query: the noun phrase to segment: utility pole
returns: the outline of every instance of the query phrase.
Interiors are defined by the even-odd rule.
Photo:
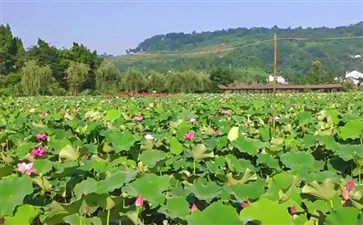
[[[276,91],[277,75],[277,35],[275,32],[274,37],[274,64],[273,68],[274,78],[274,95],[276,95]]]
[[[274,101],[273,106],[275,108],[273,108],[272,123],[273,128],[272,133],[273,138],[275,136],[276,126],[276,102],[276,93],[277,75],[277,35],[275,32],[274,37],[274,57],[273,74],[274,78],[273,87],[273,97]]]

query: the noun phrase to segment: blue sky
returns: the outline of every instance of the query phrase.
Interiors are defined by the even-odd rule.
[[[292,0],[266,1],[213,1],[201,0],[197,1],[185,0],[154,1],[140,0],[132,1],[110,0],[34,0],[30,1],[24,0],[1,0],[2,4],[1,22],[10,24],[14,34],[22,39],[26,47],[36,44],[37,39],[40,38],[58,47],[70,47],[74,41],[85,44],[90,49],[117,55],[125,53],[125,49],[136,47],[138,43],[151,36],[171,32],[213,31],[225,28],[250,27],[272,27],[276,25],[280,27],[318,27],[323,26],[332,27],[353,24],[363,20],[363,0],[321,1],[306,0],[302,1]]]

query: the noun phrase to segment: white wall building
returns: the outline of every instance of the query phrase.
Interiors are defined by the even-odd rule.
[[[288,84],[288,82],[286,82],[286,80],[281,76],[276,76],[276,79],[277,83],[282,84]],[[274,76],[270,75],[269,74],[268,82],[273,82],[274,80]]]
[[[347,72],[346,73],[345,78],[348,79],[352,80],[352,82],[356,85],[358,85],[360,81],[359,80],[359,79],[363,79],[363,73],[362,73],[358,71],[354,70],[355,71]]]
[[[360,55],[351,55],[350,57],[355,59],[359,59],[363,57]]]

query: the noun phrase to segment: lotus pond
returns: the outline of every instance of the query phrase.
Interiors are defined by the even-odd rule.
[[[363,186],[361,179],[363,160],[363,93],[317,94],[281,94],[274,100],[272,95],[178,95],[159,97],[146,96],[134,97],[64,97],[2,98],[0,108],[0,224],[13,225],[44,225],[67,224],[76,225],[183,224],[200,225],[204,224],[229,225],[253,224],[272,225],[351,225],[362,224]]]

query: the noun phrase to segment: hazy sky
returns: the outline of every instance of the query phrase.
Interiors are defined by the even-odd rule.
[[[307,0],[251,1],[236,0],[232,1],[196,1],[188,0],[150,1],[92,0],[35,0],[31,1],[23,0],[0,0],[2,11],[0,18],[2,23],[8,23],[11,27],[14,34],[22,39],[26,47],[36,44],[37,39],[40,38],[58,47],[70,47],[73,41],[84,44],[92,50],[96,50],[100,53],[124,54],[126,49],[136,47],[138,43],[151,36],[171,32],[211,31],[225,28],[250,27],[272,27],[276,25],[280,27],[318,27],[323,26],[332,27],[353,24],[363,20],[363,0],[319,1]]]

